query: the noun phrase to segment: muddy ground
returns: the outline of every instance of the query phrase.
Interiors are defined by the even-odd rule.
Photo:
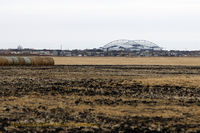
[[[196,66],[144,66],[137,65],[133,66],[105,66],[101,65],[97,66],[74,66],[59,66],[37,67],[22,67],[18,66],[0,67],[0,131],[3,132],[88,132],[175,132],[200,132],[200,87],[193,85],[187,87],[183,84],[165,84],[161,83],[153,84],[149,81],[149,84],[144,84],[141,79],[156,78],[172,78],[180,76],[190,77],[188,79],[195,77],[200,77],[200,67]],[[191,84],[189,79],[186,83]]]

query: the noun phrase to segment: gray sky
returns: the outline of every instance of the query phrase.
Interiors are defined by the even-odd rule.
[[[121,39],[129,39],[134,40],[143,39],[151,41],[166,49],[172,49],[189,50],[200,49],[200,0],[0,0],[0,48],[15,48],[20,44],[25,48],[44,48],[49,49],[60,48],[61,43],[64,49],[74,49],[97,48],[114,40]]]

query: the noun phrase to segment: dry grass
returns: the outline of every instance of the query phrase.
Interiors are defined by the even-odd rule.
[[[135,79],[132,81],[134,82],[136,81],[141,83],[145,86],[158,86],[156,85],[161,86],[178,86],[194,88],[200,88],[200,83],[199,85],[200,77],[200,76],[186,76],[180,75],[182,76],[169,76],[156,78],[154,77],[141,78]]]
[[[3,108],[6,106],[16,106],[21,108],[26,107],[33,109],[37,108],[43,103],[42,105],[44,105],[49,109],[45,111],[47,112],[51,109],[56,108],[60,108],[74,110],[71,115],[77,115],[78,112],[82,112],[86,110],[91,109],[93,110],[92,113],[99,114],[110,117],[122,117],[129,116],[133,117],[137,116],[146,117],[157,117],[168,118],[175,117],[180,118],[185,116],[183,115],[189,112],[192,115],[200,116],[200,107],[195,105],[191,106],[184,106],[176,105],[176,101],[173,102],[175,103],[166,104],[166,100],[154,100],[160,103],[158,105],[150,106],[140,103],[139,102],[137,106],[123,105],[118,105],[112,106],[104,105],[98,106],[100,105],[88,105],[82,104],[78,105],[78,106],[74,104],[74,101],[80,98],[84,101],[88,101],[89,99],[92,103],[93,102],[97,99],[107,98],[103,96],[87,97],[88,96],[83,97],[77,96],[72,97],[68,96],[58,96],[54,97],[50,96],[44,96],[38,97],[33,95],[31,96],[25,96],[20,98],[18,97],[2,98],[0,110],[0,113],[3,113],[5,109]],[[152,99],[145,99],[129,98],[127,99],[122,99],[125,100],[139,100],[152,101]],[[190,122],[195,122],[196,119],[198,120],[198,118],[193,118]],[[18,110],[19,113],[22,110]],[[117,99],[112,99],[115,100]],[[12,110],[15,111],[17,110]]]
[[[57,65],[185,65],[190,66],[200,65],[200,57],[54,57],[55,63]]]

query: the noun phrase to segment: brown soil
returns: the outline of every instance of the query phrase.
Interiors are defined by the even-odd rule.
[[[200,88],[199,84],[200,78],[200,67],[196,66],[167,66],[149,65],[143,66],[139,65],[131,66],[113,66],[97,65],[81,66],[73,65],[71,66],[57,66],[35,67],[1,67],[0,76],[0,131],[3,132],[67,132],[153,132],[200,132]],[[40,126],[43,124],[48,124],[45,126]]]

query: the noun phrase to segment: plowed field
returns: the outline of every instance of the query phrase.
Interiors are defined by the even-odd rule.
[[[90,65],[69,65],[67,66],[29,67],[12,66],[4,67],[0,67],[0,131],[3,132],[67,132],[154,132],[200,132],[200,66],[178,66],[140,65]]]

